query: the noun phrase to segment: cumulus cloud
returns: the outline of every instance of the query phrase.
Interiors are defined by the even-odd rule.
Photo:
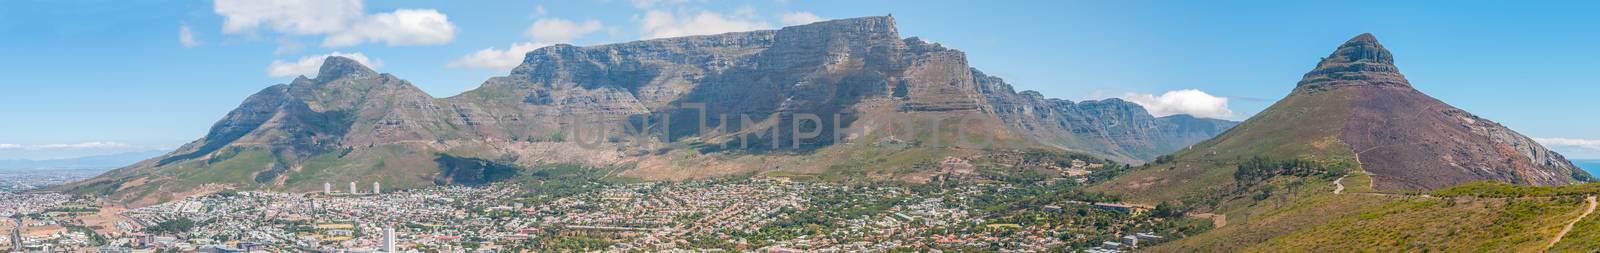
[[[733,15],[725,15],[710,11],[702,11],[693,14],[683,15],[657,10],[647,11],[639,21],[640,25],[639,29],[647,39],[715,34],[756,30],[763,29],[770,27],[767,23],[753,16],[753,12],[748,8],[742,8]]]
[[[525,54],[536,49],[554,44],[546,43],[525,42],[523,43],[516,43],[505,49],[486,48],[461,57],[449,63],[448,67],[465,68],[477,68],[501,70],[509,70],[515,67],[521,63]]]
[[[782,14],[780,17],[780,21],[786,26],[809,24],[823,20],[824,19],[812,13],[803,11],[796,11]]]
[[[277,32],[300,35],[325,34],[344,31],[363,16],[363,3],[359,0],[215,0],[214,5],[214,12],[224,18],[223,33],[249,33],[264,27]]]
[[[1548,148],[1571,158],[1596,159],[1600,159],[1600,139],[1555,138],[1532,138],[1536,141]]]
[[[186,25],[181,25],[179,31],[179,41],[182,46],[186,48],[192,48],[200,45],[200,42],[194,38],[194,36],[190,26]]]
[[[1158,96],[1151,94],[1127,93],[1121,98],[1140,105],[1152,115],[1158,117],[1179,114],[1186,114],[1197,117],[1216,118],[1224,118],[1234,116],[1234,112],[1228,108],[1229,98],[1214,96],[1199,90],[1191,89],[1168,91]]]
[[[224,18],[223,32],[230,34],[252,34],[262,29],[289,35],[324,35],[323,47],[345,47],[367,42],[383,43],[392,46],[425,45],[445,44],[453,40],[456,29],[445,14],[431,9],[402,9],[387,13],[366,14],[361,0],[215,0],[214,12]]]
[[[503,71],[512,69],[521,63],[526,53],[536,49],[560,43],[569,43],[574,40],[605,29],[604,25],[596,20],[589,20],[581,22],[557,18],[540,18],[524,33],[533,40],[529,42],[515,43],[504,49],[490,48],[482,49],[452,61],[446,66],[458,68],[478,68],[499,70]]]
[[[339,56],[349,58],[366,66],[373,69],[377,69],[382,65],[381,61],[377,61],[373,60],[361,53],[353,53],[333,52],[328,54],[309,56],[303,57],[297,61],[291,62],[279,60],[274,60],[267,69],[268,76],[279,77],[312,76],[316,75],[325,59],[330,56]]]
[[[341,47],[350,46],[366,42],[380,42],[392,46],[429,45],[446,44],[453,40],[456,28],[448,19],[447,15],[431,9],[401,9],[391,13],[383,13],[372,15],[363,20],[347,31],[331,34],[323,42],[323,47]]]

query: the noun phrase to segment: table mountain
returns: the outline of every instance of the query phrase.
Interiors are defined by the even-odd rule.
[[[1153,117],[1138,105],[1115,99],[1076,102],[1046,98],[1033,91],[1015,92],[1008,83],[968,66],[965,53],[915,38],[901,38],[892,16],[825,21],[782,29],[660,39],[584,47],[557,45],[534,50],[507,76],[491,78],[476,89],[438,100],[393,75],[378,73],[350,59],[329,57],[315,78],[303,77],[259,91],[218,122],[206,136],[171,153],[62,189],[107,194],[119,199],[149,204],[193,193],[228,188],[257,188],[310,191],[326,182],[373,181],[400,188],[453,183],[478,183],[503,168],[531,168],[552,164],[578,164],[606,171],[604,175],[648,179],[679,179],[751,172],[811,175],[864,168],[891,181],[902,177],[890,171],[915,171],[946,157],[995,150],[1052,149],[1091,154],[1126,163],[1139,163],[1210,137],[1231,127],[1237,122],[1181,116]]]

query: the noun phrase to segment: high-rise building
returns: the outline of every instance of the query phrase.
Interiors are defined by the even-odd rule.
[[[349,184],[349,190],[348,194],[356,194],[357,192],[357,182],[353,181],[352,180]]]
[[[381,187],[379,182],[373,182],[372,187],[372,194],[377,194],[381,193]]]
[[[331,189],[331,183],[329,182],[325,182],[323,191],[324,195],[330,195],[332,194]]]
[[[383,231],[384,240],[383,245],[384,252],[389,253],[396,252],[394,231],[392,226],[386,226]]]

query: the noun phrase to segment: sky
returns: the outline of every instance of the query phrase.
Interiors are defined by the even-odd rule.
[[[1287,94],[1302,75],[1346,39],[1370,31],[1395,54],[1398,67],[1418,89],[1455,106],[1499,122],[1573,158],[1600,159],[1600,107],[1595,104],[1600,82],[1593,74],[1600,64],[1600,41],[1600,2],[1414,1],[852,1],[755,0],[395,1],[328,0],[100,1],[9,0],[0,2],[0,114],[0,159],[44,159],[175,147],[203,136],[209,127],[250,94],[301,75],[313,76],[322,56],[342,54],[407,80],[436,97],[447,97],[477,87],[489,77],[505,75],[526,51],[552,44],[596,45],[654,38],[778,28],[820,20],[893,14],[903,37],[918,37],[966,52],[973,67],[1005,79],[1019,90],[1037,90],[1049,97],[1073,100],[1121,98],[1143,104],[1155,115],[1185,114],[1242,121]]]

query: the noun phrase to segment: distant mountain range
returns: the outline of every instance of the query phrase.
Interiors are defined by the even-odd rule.
[[[172,150],[150,150],[152,151],[131,152],[103,155],[88,156],[75,158],[32,160],[20,159],[0,160],[0,170],[24,170],[47,169],[113,169],[131,165],[143,160],[164,155]]]
[[[616,176],[649,180],[699,178],[750,173],[771,173],[799,176],[848,173],[850,180],[918,180],[944,159],[989,151],[1042,149],[1083,153],[1135,165],[1219,134],[1238,122],[1185,116],[1154,117],[1138,105],[1118,99],[1077,102],[1047,98],[1034,91],[1015,92],[1008,83],[969,66],[964,53],[916,38],[901,38],[892,16],[835,20],[771,30],[660,39],[584,47],[557,45],[533,50],[508,76],[491,78],[478,88],[453,97],[436,99],[396,76],[376,72],[350,59],[328,57],[315,78],[302,77],[255,93],[215,125],[207,136],[167,154],[67,187],[67,191],[109,194],[112,198],[146,204],[220,188],[308,191],[320,188],[324,182],[373,181],[400,188],[478,181],[491,173],[485,168],[528,167],[574,163]]]

